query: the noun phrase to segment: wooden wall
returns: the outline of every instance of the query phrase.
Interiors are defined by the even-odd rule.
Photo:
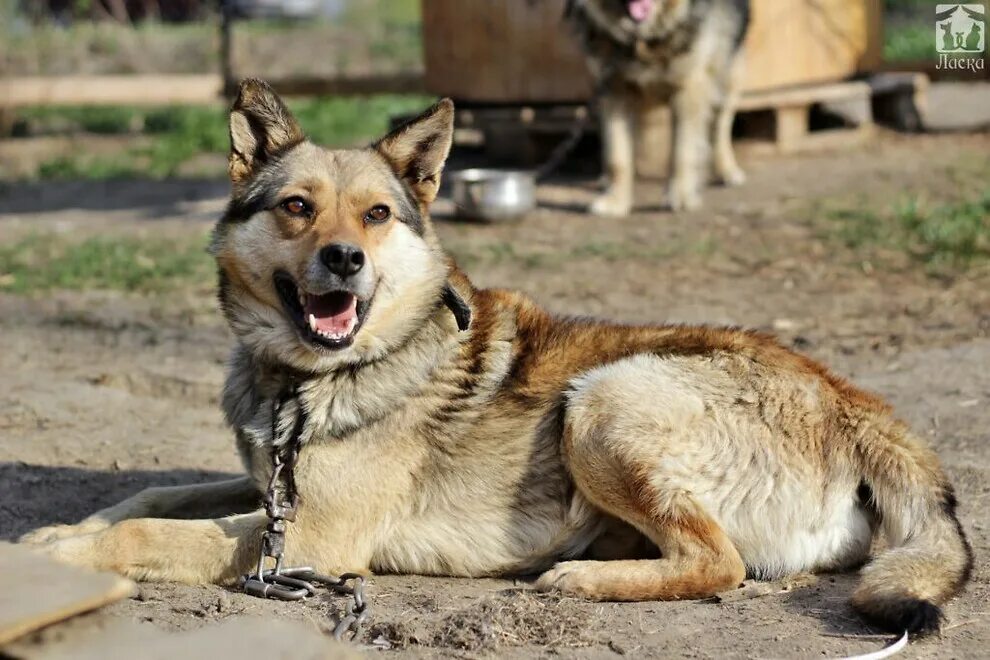
[[[567,25],[562,22],[564,0],[422,0],[427,91],[472,103],[527,103],[582,102],[589,96],[591,85],[580,50]],[[835,81],[879,67],[882,36],[880,0],[752,0],[753,19],[746,43],[748,70],[746,90],[758,90],[805,83]]]

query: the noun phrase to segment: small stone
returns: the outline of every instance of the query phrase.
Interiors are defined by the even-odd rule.
[[[617,642],[611,639],[608,644],[609,648],[615,653],[619,655],[624,655],[628,652],[624,647]]]
[[[221,592],[217,599],[216,605],[216,609],[217,613],[222,613],[231,609],[232,603],[229,595],[225,592]]]
[[[786,318],[773,319],[772,326],[773,330],[780,332],[784,332],[796,330],[798,328],[798,324],[795,320]]]

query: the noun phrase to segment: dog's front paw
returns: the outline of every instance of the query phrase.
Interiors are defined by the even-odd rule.
[[[674,179],[671,183],[668,190],[668,203],[672,211],[692,211],[701,208],[701,196],[697,186],[687,181],[679,179]]]
[[[101,569],[100,554],[97,550],[99,534],[90,535],[74,536],[53,540],[46,542],[34,542],[31,547],[32,551],[45,555],[58,562],[94,570]]]
[[[105,522],[97,520],[86,520],[78,524],[73,525],[59,524],[42,527],[22,535],[18,540],[19,543],[37,545],[51,543],[58,540],[95,533],[103,530],[108,526]]]
[[[632,207],[632,201],[628,197],[611,193],[606,193],[596,198],[589,207],[589,211],[593,214],[598,216],[613,217],[619,217],[628,215],[631,211]]]
[[[601,562],[591,561],[566,561],[555,564],[553,568],[543,573],[537,580],[535,584],[536,589],[540,591],[555,591],[578,597],[594,599],[600,596],[596,567]]]
[[[732,187],[742,185],[746,180],[746,175],[742,169],[737,166],[722,172],[719,177],[724,185]]]

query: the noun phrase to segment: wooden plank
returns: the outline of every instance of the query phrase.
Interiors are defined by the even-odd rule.
[[[195,105],[215,103],[222,100],[224,91],[221,77],[217,75],[184,75],[112,75],[57,77],[32,77],[0,79],[0,108],[46,105],[133,105],[152,106],[190,104]],[[313,77],[289,77],[272,79],[268,81],[279,93],[290,96],[337,95],[367,95],[383,93],[407,94],[423,93],[425,89],[423,71],[414,70],[356,76],[331,78]],[[226,90],[228,95],[236,94],[236,89]]]
[[[740,99],[738,106],[738,111],[749,111],[790,106],[805,106],[815,103],[839,101],[861,98],[870,98],[870,85],[865,82],[847,82],[842,83],[788,87],[779,89],[746,92]]]
[[[863,144],[875,135],[875,126],[871,123],[865,123],[858,126],[847,128],[841,128],[807,132],[803,139],[791,145],[791,152],[810,152],[831,150],[832,151],[848,149]]]
[[[789,106],[777,108],[775,112],[776,133],[775,140],[778,149],[784,153],[790,153],[798,150],[801,144],[808,134],[809,106]]]
[[[0,563],[7,578],[0,592],[0,646],[23,635],[51,624],[133,595],[137,591],[134,583],[115,574],[90,572],[56,562],[25,546],[0,542]]]
[[[134,105],[209,104],[221,99],[222,79],[217,74],[143,75],[120,75],[0,78],[0,106],[12,107],[36,105],[109,105],[121,104]]]

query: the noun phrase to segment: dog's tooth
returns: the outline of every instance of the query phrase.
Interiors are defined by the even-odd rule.
[[[315,332],[319,332],[317,328],[317,321],[315,315],[311,313],[308,318],[308,321],[310,329]]]
[[[298,297],[299,302],[301,306],[305,307],[305,306],[307,302],[307,294],[306,294],[301,291],[297,291]]]

